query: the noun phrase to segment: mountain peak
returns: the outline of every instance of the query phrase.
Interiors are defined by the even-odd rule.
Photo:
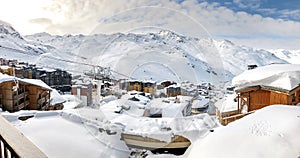
[[[158,31],[158,35],[162,37],[163,38],[175,40],[178,42],[183,42],[185,38],[185,37],[178,34],[169,30],[161,30],[159,33]]]
[[[10,24],[6,22],[2,21],[0,21],[0,34],[1,36],[6,35],[7,35],[18,38],[23,39],[23,38]]]

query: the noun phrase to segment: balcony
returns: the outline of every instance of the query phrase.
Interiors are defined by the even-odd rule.
[[[26,101],[16,106],[16,109],[17,111],[20,110],[29,105],[29,101],[27,99]]]
[[[25,96],[29,95],[28,94],[28,92],[26,92],[16,95],[14,95],[14,100],[19,100]]]
[[[46,100],[46,97],[42,97],[42,98],[38,100],[38,104],[42,105],[45,101],[46,103],[47,98]]]
[[[47,156],[37,147],[19,131],[7,121],[4,117],[0,115],[0,158],[25,158],[29,157],[46,158]]]

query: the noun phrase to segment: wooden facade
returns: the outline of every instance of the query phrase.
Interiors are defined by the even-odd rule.
[[[69,92],[71,91],[71,87],[72,75],[66,71],[65,71],[58,69],[46,69],[35,67],[37,66],[33,64],[23,63],[18,63],[17,61],[13,60],[7,60],[7,62],[1,62],[4,64],[10,64],[8,65],[1,65],[0,68],[0,73],[6,74],[11,76],[15,76],[19,78],[36,79],[40,79],[52,88],[54,88],[60,91],[65,92]],[[22,65],[17,65],[20,64]]]
[[[133,90],[141,92],[142,90],[142,83],[139,81],[129,81],[128,84],[128,91],[133,91]]]
[[[230,111],[224,112],[220,112],[217,108],[216,112],[216,116],[219,120],[221,124],[226,125],[229,123],[234,121],[254,112],[254,111],[258,110],[267,106],[278,104],[291,105],[295,105],[299,103],[300,103],[300,85],[295,88],[291,90],[280,89],[280,88],[266,86],[258,85],[259,86],[244,87],[246,88],[238,89],[236,91],[237,95],[238,95],[236,99],[237,105],[237,110]]]
[[[46,110],[50,108],[50,91],[44,88],[33,85],[27,85],[26,88],[28,92],[29,95],[28,96],[30,103],[28,109],[41,110]]]
[[[143,92],[153,94],[156,92],[156,83],[154,82],[148,81],[150,82],[145,81],[143,83],[142,81],[142,86]]]
[[[295,105],[300,102],[300,86],[297,87],[290,91],[273,87],[261,86],[254,86],[252,87],[247,87],[242,89],[236,90],[236,91],[238,95],[238,108],[240,112],[244,108],[246,108],[249,111],[257,110],[270,105],[276,104]]]
[[[50,93],[51,89],[49,89],[21,81],[16,82],[14,81],[9,81],[5,82],[0,83],[0,105],[3,110],[6,110],[10,112],[18,111],[23,109],[32,110],[48,110],[46,109],[50,107]]]
[[[12,76],[14,72],[14,68],[13,67],[5,66],[0,66],[0,73],[7,74]]]
[[[152,95],[156,93],[156,83],[152,81],[143,81],[133,80],[129,80],[131,81],[122,82],[124,83],[120,84],[120,88],[125,88],[129,91],[135,91],[147,93],[153,94]]]
[[[177,86],[170,86],[166,88],[166,92],[168,97],[175,97],[182,94],[181,87]]]

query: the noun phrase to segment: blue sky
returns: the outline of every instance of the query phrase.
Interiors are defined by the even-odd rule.
[[[287,20],[300,21],[300,1],[298,0],[207,0],[206,2],[213,3],[217,3],[221,6],[224,6],[236,12],[242,11],[251,14],[258,14],[264,17],[271,17],[271,18]],[[204,2],[206,1],[203,0],[198,0],[199,3]],[[176,1],[180,3],[184,0],[179,0],[181,1]]]
[[[200,37],[203,32],[207,32],[211,38],[220,40],[227,39],[237,44],[250,46],[257,48],[268,48],[275,49],[279,48],[290,49],[300,49],[300,0],[199,0],[42,0],[9,0],[0,0],[0,20],[10,23],[13,27],[23,35],[44,32],[61,35],[68,34],[89,34],[94,32],[96,28],[100,28],[98,32],[106,34],[118,32],[122,32],[127,33],[131,30],[144,29],[151,27],[162,29],[168,29],[184,35]]]

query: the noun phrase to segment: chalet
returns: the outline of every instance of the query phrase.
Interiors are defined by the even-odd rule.
[[[1,73],[13,76],[14,70],[12,67],[6,65],[2,65],[1,67],[0,65],[0,73]]]
[[[72,75],[65,71],[58,69],[48,69],[42,68],[44,69],[39,69],[39,75],[41,80],[42,80],[52,88],[54,88],[63,92],[70,91],[71,89],[71,85]]]
[[[144,81],[143,80],[142,85],[143,92],[147,93],[154,94],[156,90],[156,82],[152,81]]]
[[[172,85],[166,88],[166,92],[168,97],[174,97],[180,95],[181,95],[181,90],[180,86],[174,85]]]
[[[0,105],[3,110],[8,110],[6,111],[12,112],[24,109],[33,110],[48,110],[50,106],[50,96],[51,88],[43,82],[41,80],[29,79],[22,79],[7,75],[1,74],[0,75]]]
[[[133,90],[137,91],[142,92],[142,82],[137,80],[129,80],[127,84],[128,84],[128,91],[133,91]]]
[[[53,69],[39,68],[34,64],[30,64],[22,62],[18,62],[17,60],[8,60],[1,58],[0,57],[0,62],[1,64],[0,69],[0,73],[18,77],[19,78],[36,79],[40,79],[43,81],[52,88],[56,89],[63,92],[70,92],[71,90],[71,85],[72,75],[66,71],[65,71],[58,69]]]
[[[120,89],[124,89],[128,91],[135,91],[142,92],[146,93],[155,94],[156,90],[156,82],[154,81],[144,80],[146,81],[132,80],[121,80],[123,81],[119,82],[119,87]]]
[[[173,81],[165,80],[157,84],[157,89],[163,89],[171,85],[176,85],[177,83]]]
[[[297,105],[300,101],[300,65],[286,64],[274,64],[266,66],[262,67],[259,67],[255,69],[248,70],[241,74],[237,76],[233,79],[232,83],[235,87],[235,94],[230,95],[233,96],[230,101],[230,105],[226,103],[222,106],[218,106],[216,110],[217,116],[222,124],[226,125],[227,124],[246,115],[254,112],[264,107],[276,104],[293,105]]]

